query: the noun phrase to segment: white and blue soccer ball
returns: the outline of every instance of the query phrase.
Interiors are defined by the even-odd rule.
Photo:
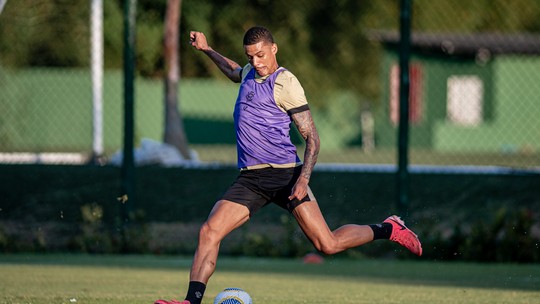
[[[226,288],[215,297],[214,304],[252,304],[252,300],[250,296],[247,292],[240,288]]]

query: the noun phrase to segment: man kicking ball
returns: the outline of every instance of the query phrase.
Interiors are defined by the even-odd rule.
[[[244,34],[243,44],[248,63],[243,67],[213,50],[208,44],[205,35],[200,32],[190,32],[190,44],[207,55],[228,78],[237,83],[241,83],[234,110],[234,123],[236,132],[239,175],[236,180],[214,206],[207,220],[200,229],[198,245],[193,259],[188,290],[184,302],[159,300],[154,304],[200,304],[209,279],[215,270],[221,241],[232,231],[246,222],[261,208],[271,203],[277,204],[292,214],[307,237],[318,251],[330,255],[380,239],[388,239],[398,243],[417,255],[423,254],[421,244],[416,234],[411,231],[397,215],[390,216],[380,224],[370,225],[347,224],[331,231],[308,184],[319,153],[320,141],[303,89],[298,80],[290,71],[278,65],[277,58],[278,47],[268,29],[255,25]],[[291,142],[289,133],[292,121],[305,141],[305,150],[302,163],[297,154],[296,148]]]

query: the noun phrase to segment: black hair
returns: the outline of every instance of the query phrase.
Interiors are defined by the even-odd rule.
[[[254,26],[246,31],[246,32],[243,39],[243,45],[252,45],[261,42],[261,41],[266,42],[271,44],[275,42],[272,35],[270,31],[266,28],[262,26]]]

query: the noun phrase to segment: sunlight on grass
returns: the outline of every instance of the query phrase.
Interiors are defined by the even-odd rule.
[[[233,259],[223,258],[208,287],[204,304],[211,304],[214,296],[226,287],[241,287],[250,293],[255,303],[462,303],[535,303],[540,296],[540,265],[488,265],[449,263],[370,260],[355,261],[345,260],[328,260],[324,265],[304,265],[297,260]],[[138,256],[72,256],[68,255],[40,256],[0,256],[0,303],[90,303],[151,303],[158,298],[182,298],[184,294],[189,272],[189,258]]]

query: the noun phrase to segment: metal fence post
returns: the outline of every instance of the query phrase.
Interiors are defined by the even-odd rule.
[[[409,119],[409,68],[410,46],[411,10],[411,0],[401,0],[400,17],[400,32],[399,55],[400,76],[399,87],[399,116],[398,139],[398,160],[397,183],[397,208],[402,217],[407,218],[408,214],[409,188],[408,155]]]
[[[102,164],[103,162],[104,147],[103,134],[103,55],[104,51],[103,14],[103,0],[91,0],[91,67],[92,89],[93,113],[93,145],[92,162],[96,164]]]
[[[129,222],[129,215],[135,201],[134,192],[135,171],[134,160],[134,82],[135,60],[135,44],[136,4],[136,0],[125,0],[124,5],[124,61],[123,65],[124,73],[124,136],[123,159],[121,173],[121,188],[122,193],[121,200],[121,218],[122,222],[121,227],[123,251],[127,251],[127,245],[129,240],[127,239],[126,228]]]

